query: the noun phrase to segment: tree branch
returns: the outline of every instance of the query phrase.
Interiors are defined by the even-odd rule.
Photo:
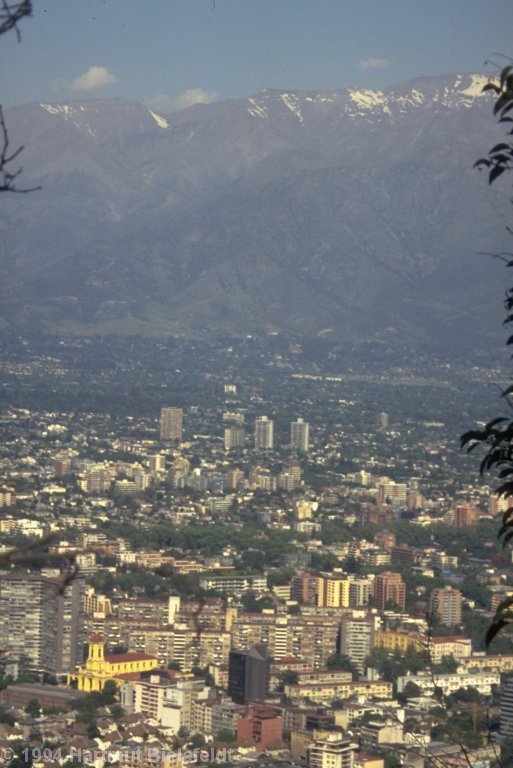
[[[4,118],[2,106],[0,104],[0,192],[14,192],[24,194],[42,189],[38,186],[30,188],[18,189],[14,183],[23,170],[20,166],[16,171],[11,171],[7,166],[15,159],[16,159],[23,150],[23,146],[19,147],[11,153],[9,153],[9,140],[8,133]]]
[[[20,20],[24,17],[32,14],[32,0],[20,0],[17,2],[7,2],[7,0],[2,0],[0,7],[0,35],[14,28],[19,42],[21,39],[21,35],[17,25]]]

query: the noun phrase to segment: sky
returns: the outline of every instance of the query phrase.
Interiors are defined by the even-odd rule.
[[[65,101],[70,99],[117,98],[140,101],[155,109],[168,112],[200,102],[248,97],[266,88],[317,90],[354,86],[378,89],[420,76],[451,73],[492,72],[505,63],[504,56],[513,55],[513,0],[137,0],[33,0],[34,15],[20,22],[21,43],[12,30],[0,37],[0,105],[9,106],[37,101]]]

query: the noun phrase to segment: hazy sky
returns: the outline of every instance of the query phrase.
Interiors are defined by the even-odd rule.
[[[116,97],[139,100],[165,111],[195,102],[249,96],[266,87],[306,89],[335,88],[351,85],[379,88],[421,75],[492,70],[483,63],[497,53],[513,55],[513,0],[138,0],[34,0],[34,16],[20,22],[21,44],[12,31],[0,37],[0,102],[6,106],[34,101],[79,98]]]

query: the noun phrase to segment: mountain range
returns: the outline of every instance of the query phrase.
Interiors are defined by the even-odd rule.
[[[5,110],[11,146],[24,145],[18,187],[40,185],[42,190],[25,195],[3,193],[0,199],[0,326],[22,332],[199,336],[276,332],[329,336],[335,340],[428,346],[436,351],[452,345],[485,346],[502,323],[501,302],[506,275],[501,264],[486,253],[508,250],[509,190],[497,183],[492,188],[472,164],[502,137],[492,114],[493,98],[483,93],[484,76],[473,74],[421,78],[380,91],[352,88],[333,91],[266,90],[250,98],[198,105],[170,114],[157,113],[140,103],[108,100],[31,104]]]

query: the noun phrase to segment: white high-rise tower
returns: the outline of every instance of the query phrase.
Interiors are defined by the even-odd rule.
[[[291,422],[290,429],[290,444],[292,449],[307,452],[309,449],[309,424],[299,417],[297,421]]]
[[[263,416],[255,420],[255,449],[262,450],[272,449],[274,439],[273,432],[274,424],[272,420],[269,420],[267,416]]]

